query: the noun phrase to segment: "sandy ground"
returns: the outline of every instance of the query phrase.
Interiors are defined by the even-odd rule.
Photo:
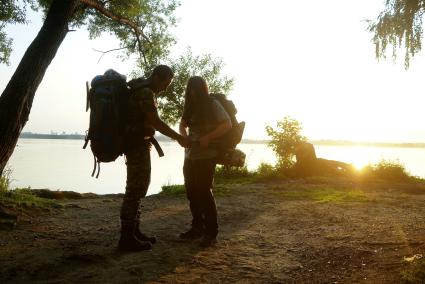
[[[407,185],[369,184],[358,184],[346,181],[325,181],[321,179],[311,179],[268,184],[234,185],[217,197],[220,227],[219,242],[215,247],[201,249],[196,242],[180,242],[177,237],[178,233],[188,228],[190,221],[188,206],[184,196],[174,196],[157,195],[145,199],[142,226],[148,234],[155,234],[159,240],[151,251],[124,254],[115,251],[119,235],[119,212],[121,197],[104,197],[64,202],[65,209],[42,214],[28,222],[21,222],[14,231],[0,231],[0,283],[220,283],[397,283],[401,281],[400,272],[406,265],[403,261],[404,257],[425,253],[425,189]],[[336,188],[338,192],[345,194],[357,188],[355,199],[328,200],[312,197],[311,192],[331,187]]]

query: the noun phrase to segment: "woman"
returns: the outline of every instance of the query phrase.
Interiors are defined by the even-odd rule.
[[[185,93],[185,103],[183,116],[179,127],[181,135],[187,137],[192,142],[190,147],[186,149],[183,171],[187,196],[190,204],[190,208],[193,219],[191,228],[186,232],[180,234],[180,238],[188,240],[194,240],[202,237],[200,245],[206,247],[213,245],[216,241],[216,237],[218,233],[217,213],[215,201],[212,191],[213,181],[216,164],[216,160],[219,151],[214,148],[214,140],[226,133],[232,126],[229,116],[219,102],[209,96],[208,87],[206,82],[202,77],[194,76],[189,79]],[[186,132],[188,127],[189,133]]]

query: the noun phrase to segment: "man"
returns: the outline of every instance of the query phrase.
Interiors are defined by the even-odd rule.
[[[126,132],[127,138],[127,149],[125,154],[127,169],[127,174],[126,189],[120,214],[121,222],[121,233],[118,248],[123,251],[132,251],[149,250],[156,241],[155,237],[149,237],[142,233],[139,228],[140,208],[141,199],[145,197],[150,183],[151,168],[150,153],[151,143],[157,140],[151,140],[156,130],[169,137],[177,141],[184,148],[187,144],[187,138],[180,135],[173,130],[161,120],[158,114],[156,96],[167,89],[171,83],[174,76],[173,72],[168,66],[162,65],[155,67],[150,77],[146,79],[138,79],[128,82],[131,89],[131,93],[128,105],[128,120]]]

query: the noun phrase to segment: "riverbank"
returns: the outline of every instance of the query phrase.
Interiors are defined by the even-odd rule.
[[[421,183],[398,184],[385,182],[364,182],[342,179],[318,178],[303,179],[239,185],[220,185],[217,197],[220,228],[219,242],[214,248],[200,249],[196,243],[181,243],[177,237],[178,233],[189,227],[190,215],[185,197],[180,194],[159,194],[146,198],[141,222],[147,233],[156,235],[159,241],[151,251],[127,254],[119,254],[116,250],[119,233],[119,213],[122,197],[113,195],[62,200],[57,201],[62,208],[38,212],[37,216],[26,216],[13,231],[1,231],[0,246],[0,283],[42,282],[123,283],[145,282],[162,283],[227,283],[242,282],[255,283],[312,282],[365,283],[400,282],[403,277],[413,277],[409,256],[415,263],[425,252],[425,185]]]

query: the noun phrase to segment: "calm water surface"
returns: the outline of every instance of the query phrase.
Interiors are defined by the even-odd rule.
[[[115,163],[101,164],[101,172],[99,178],[95,179],[90,176],[93,168],[93,157],[89,149],[82,150],[83,141],[77,140],[20,139],[8,167],[12,169],[12,187],[48,188],[54,190],[70,190],[80,192],[92,192],[101,194],[112,193],[120,193],[124,192],[126,174],[124,159],[120,157]],[[318,157],[343,161],[353,164],[359,168],[369,163],[377,162],[383,159],[398,160],[405,165],[411,174],[425,178],[425,148],[354,147],[348,146],[316,146],[316,152]],[[161,142],[166,157],[159,158],[156,151],[152,150],[152,179],[148,194],[153,194],[160,191],[162,185],[171,184],[179,184],[183,183],[182,168],[184,152],[176,143],[170,142]],[[242,144],[238,147],[247,154],[248,169],[256,169],[261,162],[275,163],[274,153],[264,144]]]

